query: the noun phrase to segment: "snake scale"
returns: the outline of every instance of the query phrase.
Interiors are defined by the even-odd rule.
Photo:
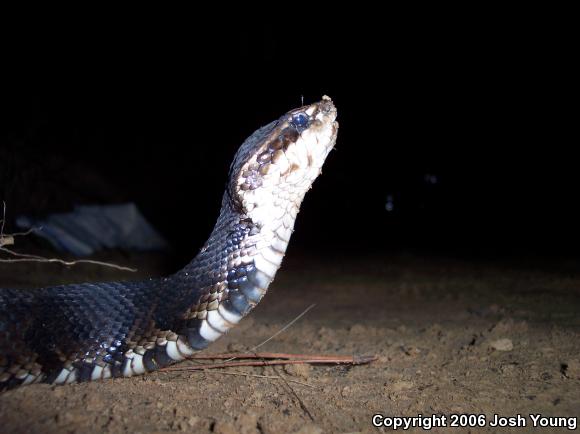
[[[218,220],[208,240],[195,258],[180,271],[168,277],[141,281],[73,284],[28,290],[0,289],[0,390],[38,382],[58,384],[140,375],[185,359],[219,338],[251,311],[264,295],[283,259],[303,197],[319,174],[329,152],[334,146],[338,129],[335,106],[326,95],[321,101],[295,109],[256,131],[244,141],[234,157]]]

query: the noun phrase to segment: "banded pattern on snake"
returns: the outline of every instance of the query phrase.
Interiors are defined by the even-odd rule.
[[[319,174],[326,157],[335,144],[338,129],[335,106],[326,95],[320,102],[295,109],[256,131],[241,145],[230,168],[228,184],[222,200],[221,212],[211,235],[199,254],[180,271],[166,278],[132,282],[86,283],[27,290],[0,289],[0,390],[38,382],[58,384],[139,375],[182,360],[203,349],[220,337],[249,313],[265,294],[283,259],[303,197]]]

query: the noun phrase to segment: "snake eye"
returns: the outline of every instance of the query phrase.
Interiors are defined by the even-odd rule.
[[[309,116],[307,114],[303,113],[298,113],[293,116],[291,121],[296,127],[301,128],[305,128],[308,124],[309,120]]]

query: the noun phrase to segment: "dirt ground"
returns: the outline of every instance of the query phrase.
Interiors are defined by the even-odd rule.
[[[313,303],[317,305],[291,327],[259,349],[263,351],[352,355],[378,355],[378,360],[370,365],[353,367],[321,366],[235,368],[201,372],[159,372],[135,378],[66,386],[34,385],[0,394],[0,433],[160,433],[165,432],[234,433],[364,433],[388,431],[393,428],[374,428],[371,423],[372,415],[405,416],[464,413],[507,416],[520,414],[527,418],[527,428],[470,428],[471,432],[532,432],[529,415],[580,417],[580,274],[569,267],[542,269],[534,266],[459,260],[410,255],[361,257],[348,259],[290,254],[262,303],[230,334],[210,348],[211,352],[246,351],[274,334]],[[0,285],[24,287],[76,281],[135,277],[83,266],[67,270],[55,265],[0,264]],[[140,275],[153,274],[156,267],[144,261]],[[446,427],[431,432],[465,432],[469,429]],[[548,428],[544,431],[567,432],[567,428]]]

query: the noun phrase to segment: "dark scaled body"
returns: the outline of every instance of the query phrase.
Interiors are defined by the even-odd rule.
[[[220,300],[224,307],[243,317],[262,296],[252,281],[255,270],[252,264],[228,267],[228,258],[238,252],[241,241],[257,230],[248,222],[240,221],[239,215],[230,210],[223,213],[205,249],[184,269],[170,277],[136,282],[87,283],[28,290],[0,289],[0,389],[10,388],[28,381],[54,382],[65,367],[76,373],[69,381],[87,381],[92,379],[95,366],[109,367],[111,376],[124,376],[131,360],[125,356],[128,350],[142,352],[145,371],[151,371],[175,362],[165,350],[166,341],[182,337],[192,350],[201,350],[211,343],[200,334],[201,322],[213,308],[210,303]]]

